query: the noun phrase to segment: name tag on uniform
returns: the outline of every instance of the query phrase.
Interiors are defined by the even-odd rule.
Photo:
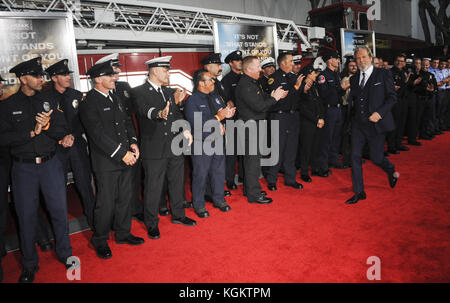
[[[328,82],[334,82],[334,80],[328,80]]]
[[[379,83],[375,83],[374,86],[376,86],[382,83],[383,82],[377,82]]]
[[[200,105],[200,108],[202,108],[206,107],[206,105]]]
[[[237,86],[237,83],[233,84],[231,85],[233,86]]]
[[[103,109],[104,111],[108,111],[112,109],[109,107]]]
[[[11,113],[14,115],[18,115],[24,113],[21,111],[16,111]]]
[[[284,82],[281,82],[280,85],[286,85],[288,83]]]

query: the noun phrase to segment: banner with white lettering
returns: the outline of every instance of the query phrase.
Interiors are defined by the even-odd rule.
[[[14,74],[8,72],[13,66],[41,55],[44,69],[53,64],[63,59],[69,59],[69,69],[73,71],[73,86],[79,89],[79,76],[74,33],[73,28],[73,23],[70,14],[62,13],[22,13],[0,12],[0,41],[1,45],[0,50],[0,74],[7,82],[4,91],[3,99],[16,92],[20,86],[19,81]]]
[[[277,36],[275,24],[271,23],[247,22],[223,20],[218,20],[213,20],[214,32],[214,48],[216,53],[222,53],[222,62],[228,54],[236,50],[241,50],[243,54],[243,57],[250,55],[256,56],[263,60],[269,57],[276,59],[278,54]],[[229,70],[229,65],[223,65],[223,74],[225,75]]]

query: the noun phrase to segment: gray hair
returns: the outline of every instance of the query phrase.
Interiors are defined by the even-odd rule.
[[[356,54],[360,51],[362,50],[366,50],[369,56],[369,57],[373,58],[373,54],[371,49],[366,45],[361,45],[363,46],[357,46],[354,51],[354,58],[356,58]]]

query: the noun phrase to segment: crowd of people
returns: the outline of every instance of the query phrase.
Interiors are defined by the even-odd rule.
[[[185,209],[191,207],[199,218],[210,217],[206,202],[223,212],[232,210],[224,198],[237,193],[237,183],[243,182],[243,194],[250,203],[268,204],[273,202],[259,182],[261,174],[266,178],[268,191],[277,191],[280,173],[284,175],[284,185],[300,191],[313,177],[329,178],[333,169],[352,169],[354,196],[345,202],[351,205],[366,198],[362,175],[363,158],[370,159],[387,173],[390,188],[396,186],[399,174],[387,157],[410,149],[404,144],[421,145],[418,140],[428,140],[450,129],[449,80],[449,60],[441,58],[409,58],[403,54],[396,55],[392,69],[382,58],[374,58],[369,47],[356,48],[354,57],[347,57],[343,71],[339,74],[340,58],[337,52],[326,53],[322,57],[327,66],[323,71],[302,63],[302,56],[283,51],[277,58],[266,58],[262,62],[255,56],[243,56],[239,50],[230,53],[223,62],[219,53],[211,54],[202,59],[203,68],[193,74],[193,94],[186,98],[186,90],[169,88],[170,56],[147,60],[148,76],[143,84],[134,88],[119,79],[121,65],[117,53],[101,58],[87,72],[93,88],[85,95],[71,87],[71,72],[67,58],[49,66],[44,72],[40,56],[19,64],[9,70],[20,79],[20,90],[0,103],[1,186],[0,191],[0,258],[6,255],[4,238],[8,209],[8,185],[11,184],[12,207],[18,223],[23,270],[18,282],[33,282],[38,268],[37,243],[43,251],[52,249],[44,219],[39,210],[39,202],[44,201],[52,226],[58,259],[67,269],[72,265],[67,261],[73,254],[69,236],[66,183],[68,171],[72,171],[87,222],[93,232],[91,242],[98,257],[104,259],[113,257],[108,243],[112,230],[117,244],[140,245],[146,240],[131,233],[131,217],[144,222],[150,239],[160,239],[159,216],[171,215],[171,223],[194,227],[198,222],[186,216]],[[269,156],[256,147],[256,152],[250,152],[261,140],[268,142],[273,155],[276,150],[275,164],[260,166]],[[185,163],[190,166],[192,203],[185,200]],[[239,120],[246,124],[243,133],[228,125]],[[174,141],[181,136],[184,150],[181,154],[175,151]],[[250,126],[253,121],[267,126],[253,132]],[[229,65],[230,70],[221,81],[223,63]],[[237,153],[238,141],[244,147],[244,153]],[[180,132],[178,121],[187,122]],[[235,144],[229,144],[225,138],[233,138]],[[45,84],[44,74],[51,80]],[[191,152],[198,146],[201,152]]]

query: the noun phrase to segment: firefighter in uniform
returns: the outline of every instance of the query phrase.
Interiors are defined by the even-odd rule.
[[[158,212],[165,179],[167,178],[172,218],[172,223],[187,226],[195,226],[197,222],[185,216],[184,199],[184,157],[180,155],[175,155],[171,148],[172,140],[178,134],[172,131],[172,124],[179,119],[184,119],[179,106],[187,93],[180,90],[175,91],[167,87],[169,83],[169,73],[171,56],[153,58],[145,63],[149,69],[149,76],[145,83],[132,89],[140,131],[143,165],[145,173],[144,188],[144,222],[148,231],[148,235],[152,240],[160,237]],[[192,136],[189,131],[185,131],[183,135],[192,141]]]
[[[144,239],[131,235],[131,199],[133,171],[132,167],[139,157],[139,151],[134,125],[125,111],[120,99],[116,95],[109,92],[115,88],[114,72],[111,61],[93,65],[87,72],[93,83],[94,88],[90,90],[80,105],[80,116],[87,133],[90,149],[92,166],[97,186],[97,195],[94,213],[94,232],[91,241],[99,258],[105,259],[113,257],[107,241],[112,227],[115,232],[115,242],[121,244],[138,245],[144,243]]]
[[[71,83],[71,72],[68,66],[68,59],[64,59],[56,63],[46,69],[47,74],[51,77],[52,83],[52,87],[42,94],[43,97],[53,99],[57,101],[57,109],[64,117],[68,132],[59,143],[57,150],[57,154],[62,162],[65,170],[66,177],[70,167],[73,174],[74,180],[81,199],[89,227],[93,230],[93,220],[95,200],[91,179],[91,174],[90,163],[87,148],[87,143],[83,135],[85,131],[81,123],[78,110],[78,106],[82,99],[82,93],[70,87]]]
[[[51,113],[57,111],[55,100],[41,98],[39,92],[42,88],[44,72],[42,68],[41,57],[36,58],[20,63],[11,69],[9,73],[15,73],[21,84],[20,89],[6,100],[1,102],[0,117],[0,144],[4,146],[10,146],[13,163],[11,172],[12,190],[14,194],[14,203],[19,222],[23,270],[18,282],[33,282],[38,268],[38,256],[35,245],[38,210],[39,192],[42,191],[50,215],[55,235],[57,256],[59,261],[66,265],[67,258],[72,255],[72,249],[70,244],[67,212],[66,187],[63,168],[60,161],[55,156],[57,142],[65,135],[64,121]]]

